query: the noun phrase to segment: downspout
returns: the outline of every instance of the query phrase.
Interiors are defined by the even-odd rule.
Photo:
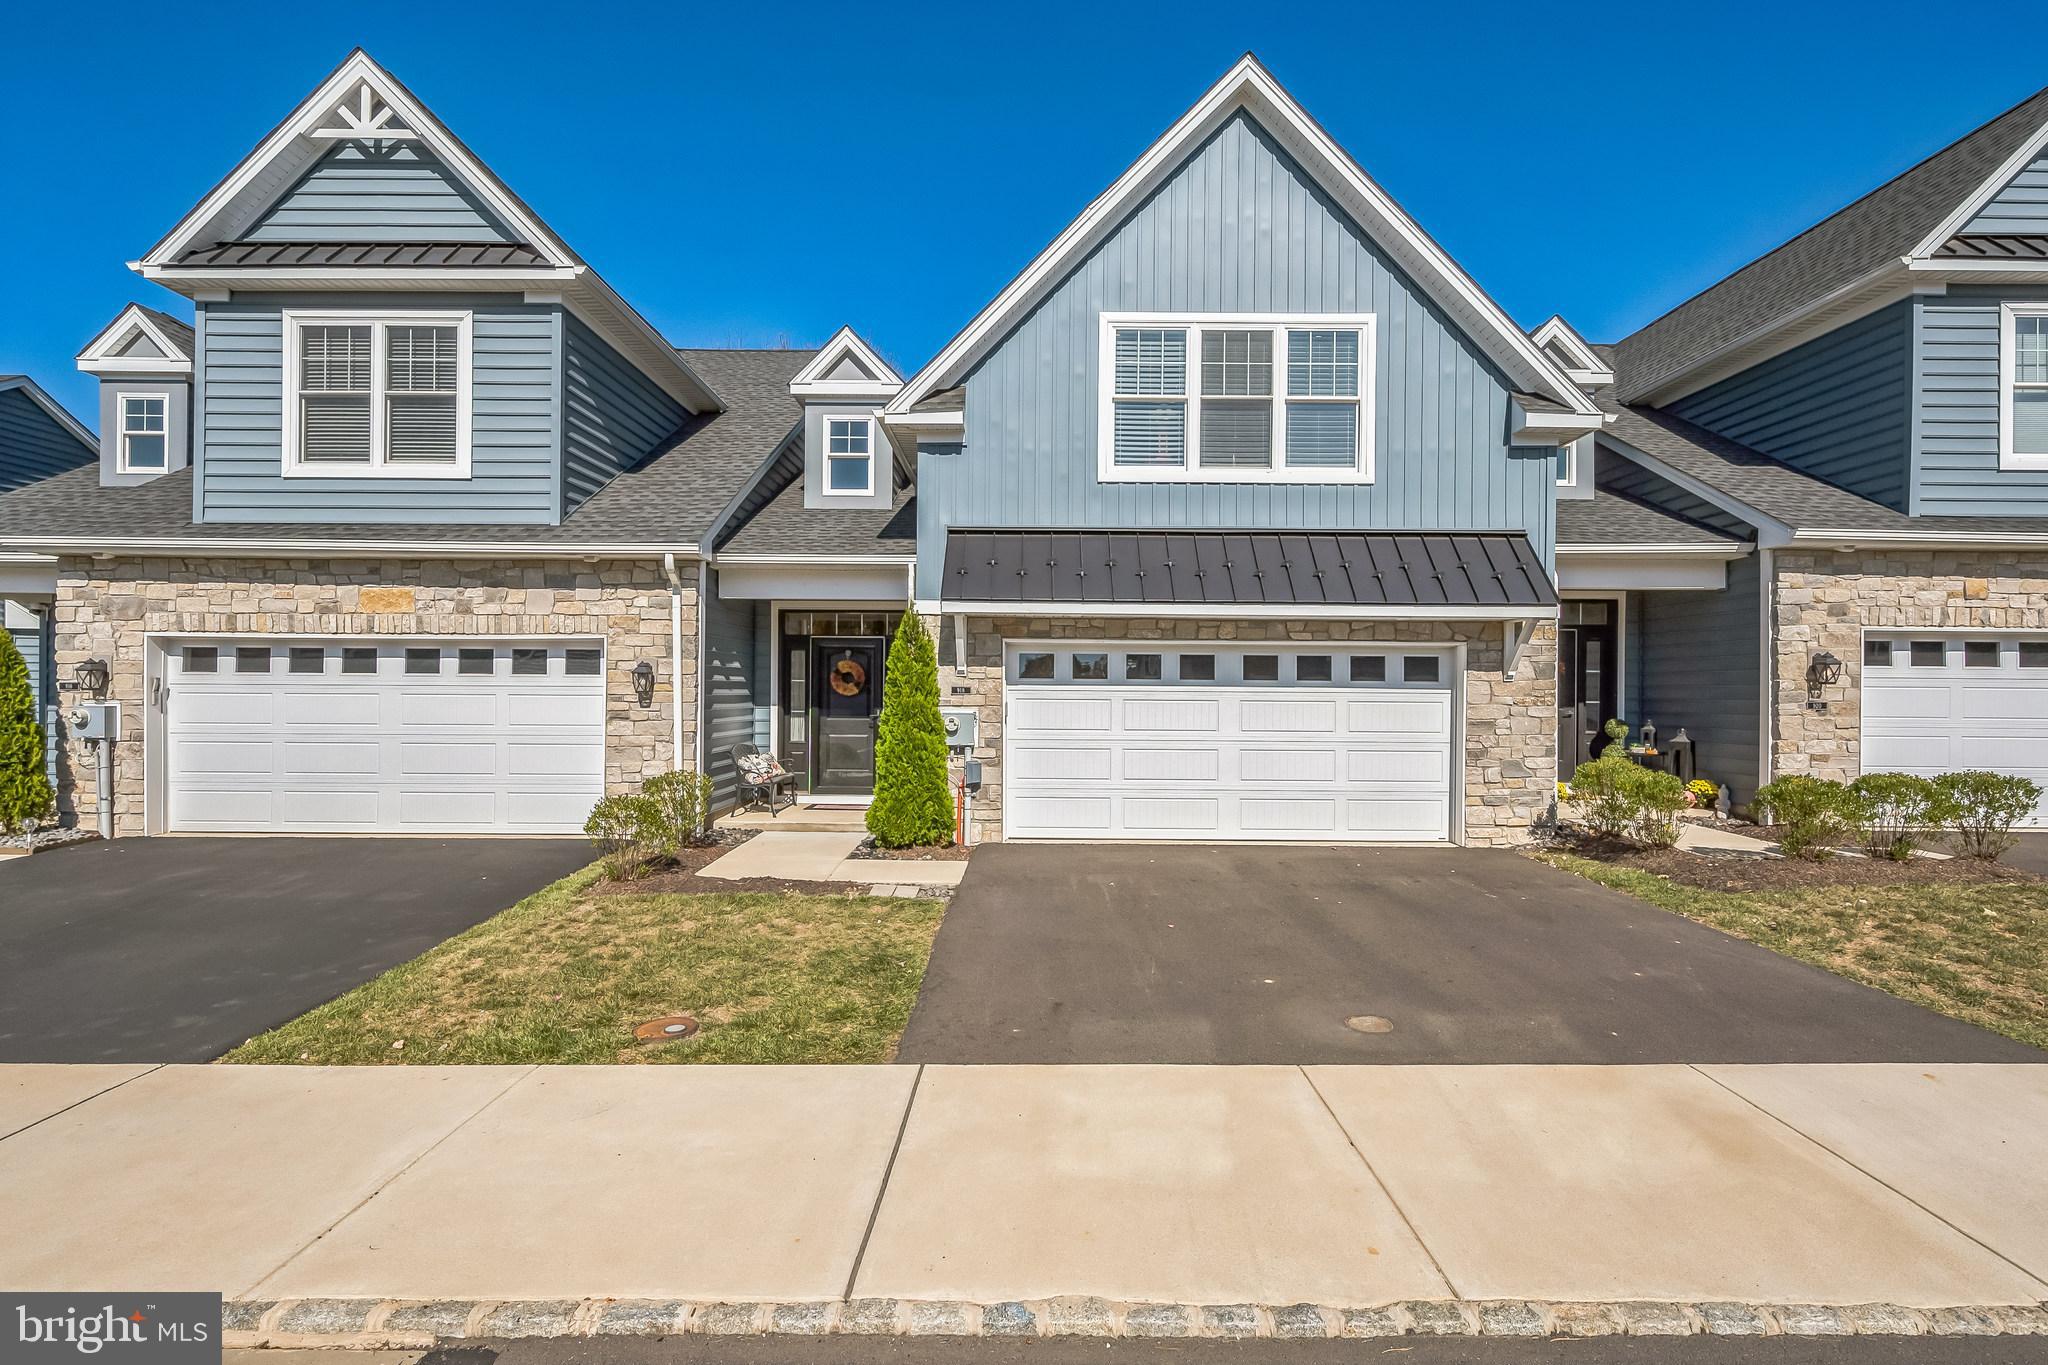
[[[681,580],[673,552],[664,552],[662,562],[671,597],[671,678],[673,723],[672,746],[672,767],[677,770],[683,769],[684,724],[680,682],[683,662]]]
[[[698,619],[696,633],[696,703],[693,708],[696,718],[696,770],[701,774],[708,774],[710,767],[710,726],[704,722],[708,712],[704,699],[708,683],[708,632],[705,623],[711,589],[711,567],[708,559],[701,559],[698,571]]]

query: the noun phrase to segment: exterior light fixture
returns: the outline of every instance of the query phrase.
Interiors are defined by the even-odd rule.
[[[110,680],[110,667],[104,659],[88,659],[77,664],[74,669],[78,690],[98,697],[104,695]]]
[[[1843,662],[1829,651],[1821,651],[1812,656],[1807,671],[1807,680],[1810,697],[1818,699],[1825,687],[1836,685],[1840,682],[1843,670]]]
[[[638,702],[643,706],[651,706],[653,702],[655,677],[655,668],[648,660],[642,659],[634,665],[630,675]]]

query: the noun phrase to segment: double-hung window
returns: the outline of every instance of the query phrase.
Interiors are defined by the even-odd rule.
[[[121,472],[154,473],[163,472],[167,466],[167,431],[168,395],[161,393],[123,393],[119,399],[119,468]]]
[[[1102,317],[1099,477],[1114,482],[1252,482],[1307,483],[1370,482],[1374,319],[1368,315],[1138,315],[1109,313]]]
[[[874,493],[873,419],[865,415],[827,415],[825,419],[826,451],[826,492],[830,495],[850,496]]]
[[[2000,468],[2010,469],[2048,469],[2048,302],[2040,303],[2006,303],[2001,308]]]
[[[470,472],[471,323],[465,313],[381,314],[289,311],[284,315],[286,390],[283,470],[289,475],[315,477],[467,478]]]

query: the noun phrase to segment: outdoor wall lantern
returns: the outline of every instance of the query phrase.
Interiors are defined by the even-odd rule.
[[[631,672],[631,677],[638,703],[643,706],[651,706],[653,702],[655,678],[655,667],[647,660],[643,659],[635,664]]]
[[[103,696],[110,682],[110,667],[104,659],[89,659],[76,664],[74,670],[78,690],[96,697]]]
[[[1842,678],[1843,665],[1841,660],[1828,651],[1822,651],[1813,655],[1806,674],[1810,697],[1817,699],[1821,696],[1823,688],[1838,684]]]

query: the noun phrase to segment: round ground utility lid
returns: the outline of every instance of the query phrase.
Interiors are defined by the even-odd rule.
[[[691,1037],[699,1031],[699,1025],[694,1017],[686,1014],[678,1014],[654,1019],[636,1026],[633,1032],[636,1041],[645,1042],[671,1041]]]
[[[1392,1032],[1393,1023],[1385,1017],[1373,1015],[1357,1015],[1345,1019],[1345,1026],[1360,1033],[1381,1034]]]

